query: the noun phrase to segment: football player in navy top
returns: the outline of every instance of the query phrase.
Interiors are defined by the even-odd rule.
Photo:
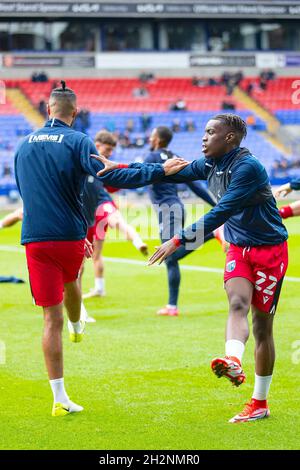
[[[233,417],[230,422],[247,422],[268,417],[270,412],[267,402],[267,397],[271,383],[275,358],[275,352],[273,336],[273,322],[282,284],[288,263],[287,240],[288,234],[281,218],[272,193],[267,172],[261,163],[248,149],[239,147],[247,132],[246,123],[236,114],[222,114],[214,117],[208,121],[204,132],[202,148],[204,157],[194,161],[176,174],[169,177],[162,176],[159,182],[186,182],[200,179],[208,181],[208,187],[217,200],[217,205],[196,222],[161,245],[150,259],[149,264],[166,259],[183,246],[187,249],[194,249],[203,243],[205,235],[224,223],[225,238],[230,244],[227,256],[224,275],[225,287],[229,302],[229,313],[226,332],[225,357],[217,357],[211,362],[212,370],[219,377],[225,376],[237,387],[245,381],[245,374],[241,365],[244,349],[249,335],[248,314],[251,307],[253,322],[253,331],[255,342],[255,380],[254,391],[251,399],[242,412]],[[98,173],[101,175],[113,173],[118,166],[97,156],[106,167]],[[128,170],[129,174],[133,169],[145,171],[142,164],[130,164]],[[111,184],[121,184],[122,175],[116,170],[116,179]],[[142,184],[141,178],[136,184]]]
[[[21,241],[25,246],[32,294],[36,304],[43,308],[44,316],[43,350],[54,399],[52,416],[61,416],[80,411],[84,409],[70,400],[64,386],[62,344],[63,312],[63,302],[67,310],[69,321],[70,339],[74,342],[82,341],[84,331],[84,322],[80,321],[81,293],[77,278],[85,254],[91,256],[91,244],[86,240],[87,226],[82,207],[82,193],[87,174],[95,177],[104,166],[89,155],[98,153],[92,140],[86,135],[71,128],[77,113],[77,102],[75,93],[62,80],[62,86],[51,91],[48,107],[49,119],[42,128],[25,137],[15,151],[15,173],[17,185],[23,202],[23,219]],[[105,183],[116,187],[122,181],[122,187],[128,188],[145,185],[160,179],[164,175],[175,173],[187,164],[180,158],[162,165],[151,164],[144,168],[128,170],[121,168],[114,173],[113,184],[109,175],[100,179]]]

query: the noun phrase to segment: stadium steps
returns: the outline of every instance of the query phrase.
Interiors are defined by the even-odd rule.
[[[235,87],[234,94],[235,97],[238,101],[242,102],[246,109],[250,110],[264,121],[266,122],[267,128],[267,132],[261,132],[265,139],[272,143],[276,147],[282,152],[287,155],[290,155],[290,150],[277,138],[277,134],[281,125],[279,121],[268,111],[256,101],[253,99],[239,87]]]
[[[41,114],[40,114],[26,97],[19,89],[15,88],[7,88],[6,92],[8,97],[10,101],[14,106],[27,120],[34,128],[42,127],[44,123],[44,119]]]
[[[278,139],[267,132],[260,132],[261,135],[269,142],[273,145],[286,156],[291,155],[291,150],[281,142]]]

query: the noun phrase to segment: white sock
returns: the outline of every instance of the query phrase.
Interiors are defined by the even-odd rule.
[[[268,395],[272,379],[272,375],[268,376],[259,376],[255,373],[255,382],[254,391],[252,397],[253,398],[259,400],[266,400]]]
[[[239,359],[240,362],[242,362],[242,357],[244,352],[245,346],[241,341],[233,339],[231,339],[226,341],[225,348],[225,352],[226,356],[233,356]]]
[[[82,329],[82,325],[80,320],[76,322],[71,322],[70,320],[70,324],[72,325],[74,332],[75,333],[81,333]]]
[[[135,248],[140,249],[141,246],[145,244],[144,243],[140,236],[137,234],[132,241],[132,242],[135,247]]]
[[[169,308],[173,308],[176,309],[177,307],[177,305],[175,305],[167,304],[168,309]]]
[[[105,282],[104,278],[102,278],[96,277],[95,280],[95,289],[98,291],[103,291],[105,286]]]
[[[81,308],[80,319],[84,321],[85,321],[88,316],[87,311],[82,301],[81,306]]]
[[[4,221],[0,220],[0,229],[3,228],[3,222]]]
[[[65,390],[64,383],[64,378],[58,378],[60,379],[49,380],[50,384],[53,394],[55,404],[56,403],[63,403],[65,404],[69,402],[69,398]]]

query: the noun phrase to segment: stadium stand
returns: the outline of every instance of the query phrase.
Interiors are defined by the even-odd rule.
[[[247,90],[250,84],[252,84],[251,97],[254,99],[266,109],[272,113],[283,124],[300,124],[300,118],[299,93],[296,97],[296,89],[292,86],[295,81],[300,79],[296,77],[279,77],[273,80],[268,80],[266,84],[266,88],[262,89],[260,86],[260,78],[256,77],[248,77],[242,80],[241,86],[243,90]],[[292,99],[293,93],[295,93],[294,100]]]
[[[247,110],[235,97],[226,95],[226,89],[223,85],[205,86],[201,87],[193,86],[190,78],[159,78],[143,84],[139,79],[126,78],[106,79],[68,79],[67,84],[77,92],[79,108],[89,109],[91,121],[88,133],[93,137],[99,129],[104,128],[118,133],[120,137],[125,135],[127,139],[126,145],[120,141],[114,158],[126,162],[142,159],[148,150],[147,139],[150,129],[160,125],[167,125],[171,127],[176,123],[179,131],[174,133],[174,138],[171,147],[174,152],[190,160],[197,158],[201,151],[201,140],[205,124],[210,117],[221,111],[224,101],[233,104],[235,111],[246,120],[254,113]],[[241,86],[245,91],[250,83],[255,83],[251,93],[252,97],[284,122],[300,122],[300,113],[291,102],[291,84],[294,78],[279,78],[268,82],[266,91],[259,90],[259,78],[244,78]],[[32,126],[8,100],[6,105],[0,107],[0,150],[1,154],[0,177],[8,180],[8,173],[13,175],[12,155],[19,138],[32,130]],[[244,145],[249,147],[255,155],[262,159],[268,170],[272,173],[273,163],[286,157],[259,132],[267,130],[265,122],[255,115],[255,126],[249,126],[249,131]],[[43,83],[35,83],[29,80],[6,80],[6,87],[19,89],[37,109],[40,100],[47,98],[57,80],[53,80]],[[170,111],[170,105],[180,98],[185,100],[187,111]],[[146,96],[140,97],[135,96],[134,90],[144,87],[148,90]],[[145,113],[150,119],[148,130],[143,126],[142,117]],[[193,122],[194,131],[186,132],[186,122]],[[130,121],[131,131],[126,130]]]

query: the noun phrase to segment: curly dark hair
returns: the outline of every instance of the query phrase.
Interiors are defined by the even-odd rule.
[[[247,125],[245,121],[239,116],[235,114],[231,114],[229,113],[227,114],[221,114],[217,115],[212,118],[214,120],[218,120],[225,124],[227,127],[236,133],[239,139],[239,141],[243,140],[246,137],[247,133]]]

